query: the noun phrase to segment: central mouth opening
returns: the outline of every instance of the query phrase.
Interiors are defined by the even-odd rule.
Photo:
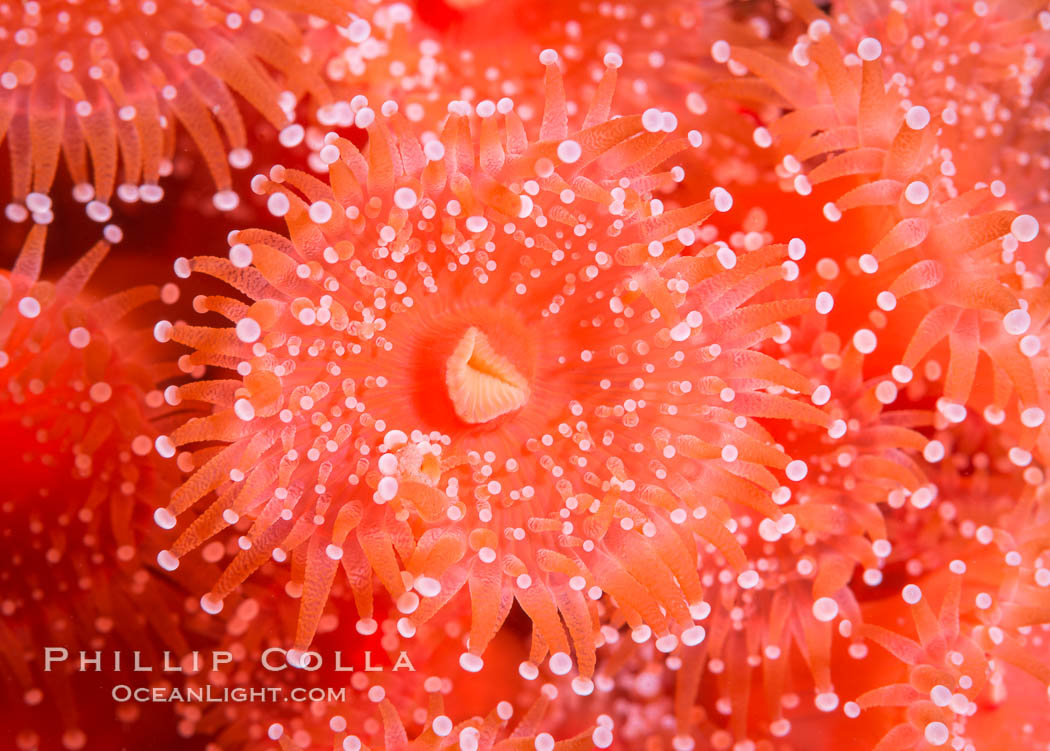
[[[499,343],[494,344],[485,333],[475,326],[471,326],[462,334],[445,364],[445,386],[456,415],[464,422],[470,424],[481,424],[518,410],[526,404],[530,395],[528,380],[509,359],[498,351]]]

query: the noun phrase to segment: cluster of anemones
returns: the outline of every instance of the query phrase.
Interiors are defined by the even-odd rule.
[[[0,9],[0,139],[10,151],[6,224],[63,225],[72,199],[106,237],[54,283],[43,258],[44,226],[34,227],[0,286],[0,423],[13,468],[0,531],[12,554],[0,571],[0,657],[27,712],[17,746],[135,744],[137,712],[122,706],[113,735],[78,694],[81,676],[39,670],[44,644],[81,652],[125,644],[143,654],[202,646],[237,656],[229,668],[150,677],[151,689],[246,686],[327,690],[345,670],[316,670],[325,650],[359,651],[419,662],[419,672],[355,670],[347,697],[268,706],[178,702],[170,736],[220,749],[658,748],[751,751],[779,748],[981,749],[997,720],[1020,724],[1024,744],[1045,744],[1026,680],[1050,684],[1050,490],[1043,466],[1050,455],[1050,296],[1039,230],[1047,216],[1049,10],[1038,3],[846,0],[829,5],[618,0],[596,3],[266,0],[33,2]],[[103,295],[84,291],[111,243],[141,234],[154,206],[206,216],[229,250],[154,251],[179,279]],[[183,140],[217,190],[210,206],[164,199]],[[229,168],[263,167],[243,185]],[[274,652],[285,660],[279,671],[258,668]],[[174,307],[162,321],[147,309],[158,301]]]

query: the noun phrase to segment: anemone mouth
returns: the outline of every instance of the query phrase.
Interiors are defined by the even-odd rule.
[[[499,353],[486,334],[476,327],[472,326],[463,334],[446,362],[445,371],[446,390],[458,418],[469,424],[487,423],[501,416],[517,411],[527,403],[530,393],[528,381],[508,358]]]
[[[376,371],[389,381],[377,406],[387,426],[413,426],[425,432],[436,431],[451,436],[489,436],[528,418],[542,400],[537,399],[543,390],[536,381],[550,352],[546,343],[538,333],[536,321],[498,300],[468,299],[464,294],[452,304],[436,299],[423,302],[411,315],[400,316],[384,333],[395,346],[372,364]]]

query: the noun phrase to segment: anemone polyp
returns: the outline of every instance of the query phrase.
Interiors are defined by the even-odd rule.
[[[678,637],[694,628],[703,593],[695,566],[698,546],[720,548],[739,572],[748,565],[724,529],[740,506],[777,520],[784,516],[770,496],[793,476],[794,464],[760,425],[768,418],[827,424],[826,415],[802,397],[816,386],[755,349],[813,302],[773,295],[789,246],[772,244],[738,256],[724,243],[701,243],[703,219],[733,203],[723,188],[701,203],[666,208],[657,192],[675,179],[659,167],[690,144],[689,138],[646,126],[639,115],[611,118],[609,110],[616,70],[611,65],[581,128],[570,132],[558,62],[547,56],[547,101],[537,137],[528,135],[509,100],[476,120],[455,103],[438,136],[414,128],[391,106],[369,121],[366,153],[333,134],[321,154],[329,164],[329,184],[279,166],[252,182],[273,213],[286,218],[288,237],[256,229],[230,233],[230,258],[179,259],[176,274],[209,273],[240,289],[252,302],[215,297],[199,299],[198,309],[222,313],[232,325],[215,328],[161,322],[157,334],[193,348],[183,366],[215,365],[235,370],[240,378],[198,382],[171,389],[168,399],[211,401],[215,411],[157,439],[161,454],[217,441],[194,456],[199,468],[156,516],[168,528],[200,500],[215,493],[163,557],[168,566],[227,526],[246,520],[238,554],[206,599],[212,609],[264,561],[295,556],[303,573],[292,591],[303,596],[295,647],[309,645],[339,564],[346,570],[363,620],[372,614],[371,570],[398,603],[402,635],[410,635],[466,585],[472,602],[472,629],[460,666],[479,671],[485,647],[516,600],[534,622],[536,639],[523,676],[550,653],[552,671],[563,675],[575,662],[587,692],[599,626],[613,602],[639,639]]]
[[[213,202],[221,211],[236,207],[239,198],[231,188],[230,167],[243,168],[252,162],[237,96],[275,127],[284,129],[294,119],[295,93],[309,92],[321,101],[326,97],[326,86],[303,60],[304,12],[343,27],[353,23],[347,3],[265,1],[249,8],[238,3],[138,0],[125,4],[99,1],[43,0],[0,8],[0,37],[6,40],[0,55],[0,84],[5,102],[0,114],[0,141],[6,137],[11,155],[12,199],[5,212],[10,220],[49,223],[53,217],[50,193],[62,152],[74,184],[74,199],[87,204],[87,216],[102,223],[110,218],[113,193],[125,201],[158,202],[164,194],[157,181],[171,169],[177,122],[184,128],[203,157],[218,189]]]
[[[164,623],[161,589],[142,567],[143,537],[152,530],[146,521],[147,498],[172,492],[178,473],[151,450],[164,400],[153,379],[159,369],[138,358],[157,346],[147,334],[121,320],[136,308],[158,299],[171,303],[178,298],[178,288],[143,285],[95,299],[83,290],[110,249],[106,241],[95,244],[56,282],[42,278],[46,227],[33,226],[11,270],[0,272],[0,442],[9,470],[0,507],[0,609],[3,621],[0,649],[5,667],[5,693],[14,712],[5,719],[10,739],[21,748],[53,747],[75,751],[102,742],[109,730],[97,726],[92,699],[80,696],[81,683],[62,666],[45,668],[41,658],[47,648],[67,650],[67,655],[82,646],[132,642],[140,649],[152,648],[149,621],[136,615],[145,601],[156,609],[154,624]],[[169,645],[184,645],[179,628],[164,636]],[[124,720],[139,715],[125,710],[115,713]]]
[[[100,299],[93,299],[82,291],[109,250],[108,242],[98,242],[56,282],[40,279],[47,228],[36,225],[30,232],[11,271],[0,277],[0,368],[3,386],[0,396],[4,409],[0,424],[5,425],[12,452],[33,474],[32,486],[70,478],[91,479],[106,485],[123,479],[133,486],[156,457],[151,448],[157,433],[153,423],[164,403],[149,366],[115,351],[118,342],[135,353],[156,346],[145,332],[123,325],[121,319],[139,307],[158,300],[173,304],[180,294],[176,285],[133,287]],[[113,530],[121,546],[133,544],[131,530],[117,524]],[[28,430],[36,443],[21,444],[19,435]],[[133,495],[130,487],[113,495]],[[126,560],[132,555],[117,551]]]
[[[983,525],[968,547],[967,560],[953,559],[939,576],[933,573],[900,589],[899,598],[908,608],[917,638],[870,622],[860,626],[859,635],[886,650],[903,668],[900,681],[871,688],[847,704],[847,716],[853,718],[880,708],[905,706],[909,709],[885,733],[877,747],[905,749],[939,747],[954,739],[957,747],[972,747],[986,735],[979,730],[971,735],[970,723],[984,707],[982,699],[992,694],[1001,702],[1006,696],[1005,667],[1025,672],[1045,687],[1050,681],[1050,668],[1045,659],[1045,638],[1033,629],[1043,623],[1047,599],[1044,585],[1032,586],[1042,563],[1009,548],[1022,540],[1034,542],[1026,532],[1007,521],[1009,512],[995,529]],[[946,547],[959,551],[958,538]],[[889,610],[885,602],[872,605]]]
[[[791,109],[765,125],[769,146],[781,157],[777,172],[783,187],[805,199],[818,187],[836,197],[825,205],[824,217],[833,223],[855,214],[869,218],[850,239],[850,252],[857,251],[860,258],[826,259],[828,281],[837,276],[838,263],[855,264],[861,273],[851,274],[857,295],[871,299],[870,316],[905,327],[908,334],[889,343],[905,372],[913,372],[947,350],[947,374],[938,409],[950,422],[962,422],[969,409],[1006,411],[1014,422],[1027,413],[1033,423],[1046,408],[1046,396],[1037,386],[1035,352],[1019,345],[1032,323],[1028,309],[1034,283],[1026,280],[1013,259],[1018,247],[1039,237],[1039,220],[1000,203],[1005,189],[995,181],[968,183],[949,166],[952,158],[945,115],[885,84],[891,69],[880,47],[863,38],[854,51],[842,47],[825,19],[817,17],[784,60],[778,60],[746,46],[730,47],[727,60],[739,62],[758,81],[788,95]],[[856,329],[853,342],[857,348],[888,350],[871,328]],[[979,373],[996,371],[997,389],[979,389]],[[835,302],[831,290],[818,294],[819,309],[830,313]],[[1038,431],[1028,432],[1023,441],[1034,444]]]
[[[607,3],[571,0],[552,4],[518,0],[451,3],[419,1],[380,7],[373,18],[374,37],[360,44],[336,46],[324,69],[336,100],[317,114],[321,126],[353,125],[359,97],[396,100],[410,121],[431,123],[451,95],[483,110],[504,97],[513,97],[517,114],[527,124],[542,115],[543,84],[530,61],[541,52],[574,62],[566,72],[566,106],[571,116],[584,113],[597,90],[605,65],[618,67],[621,85],[617,94],[621,108],[651,113],[705,131],[706,146],[691,153],[690,161],[703,160],[705,169],[691,171],[691,179],[709,189],[713,184],[756,180],[764,155],[752,145],[753,116],[717,90],[717,64],[693,51],[720,40],[774,46],[781,26],[769,9],[750,8],[747,23],[726,3],[689,0],[666,0],[660,3],[630,0]],[[315,130],[309,139],[318,143],[323,135]],[[333,48],[322,37],[321,48]]]
[[[1022,210],[1040,210],[1045,221],[1047,198],[1042,186],[1050,161],[1046,148],[1045,55],[1050,29],[1050,12],[1041,4],[976,2],[963,5],[938,1],[920,7],[904,3],[868,4],[845,2],[832,9],[832,33],[857,47],[861,57],[881,41],[871,59],[883,58],[891,86],[904,97],[921,104],[942,121],[940,141],[947,155],[945,170],[963,183],[998,181],[1011,203]]]

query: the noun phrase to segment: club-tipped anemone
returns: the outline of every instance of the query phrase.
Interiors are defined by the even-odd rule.
[[[516,112],[526,124],[540,119],[544,106],[543,74],[531,62],[541,52],[573,62],[566,72],[566,109],[573,117],[586,112],[593,98],[602,96],[601,85],[605,66],[618,67],[621,83],[616,97],[621,110],[673,115],[686,129],[702,129],[706,142],[688,156],[689,161],[704,163],[702,169],[689,169],[695,195],[716,185],[759,180],[772,165],[752,141],[753,115],[748,108],[768,109],[768,103],[742,106],[720,92],[720,64],[692,51],[716,44],[740,43],[778,49],[785,28],[771,7],[751,7],[745,15],[726,3],[671,0],[657,4],[627,0],[614,3],[570,2],[553,3],[480,1],[456,5],[426,0],[380,6],[372,19],[373,37],[355,45],[330,45],[334,30],[322,30],[320,48],[335,50],[324,66],[324,75],[333,92],[333,101],[321,109],[317,121],[321,127],[348,127],[357,123],[357,112],[365,101],[394,100],[412,122],[433,122],[440,117],[450,96],[463,101],[483,115],[505,96],[513,99]],[[323,130],[309,127],[307,140],[318,150],[322,147]],[[314,155],[312,166],[323,173],[323,162]]]
[[[862,713],[881,712],[898,718],[874,747],[880,750],[938,747],[956,741],[960,745],[981,743],[985,738],[969,734],[967,724],[990,703],[1006,701],[1006,672],[1015,670],[1028,674],[1021,682],[1010,680],[1023,692],[1036,686],[1041,693],[1050,688],[1050,664],[1045,653],[1045,617],[1050,579],[1040,559],[1030,559],[1012,547],[1017,540],[1005,530],[981,526],[966,561],[954,558],[942,572],[932,572],[917,583],[905,584],[899,596],[910,613],[911,628],[900,629],[871,623],[860,626],[859,636],[900,663],[903,673],[897,681],[873,686],[845,705],[846,716],[856,718]],[[869,605],[890,612],[894,607],[882,602]]]
[[[503,680],[524,646],[519,634],[502,631],[493,642],[494,660],[478,675],[460,672],[456,645],[461,643],[469,627],[469,611],[446,612],[440,621],[423,624],[415,637],[398,634],[396,608],[380,614],[373,634],[349,634],[338,629],[342,613],[353,611],[340,603],[328,616],[311,651],[280,648],[282,625],[292,603],[276,601],[266,586],[248,586],[250,593],[232,609],[220,647],[238,658],[216,668],[195,666],[189,656],[180,663],[185,672],[176,709],[181,737],[218,742],[225,751],[299,751],[318,749],[371,749],[520,748],[568,751],[612,747],[618,718],[609,717],[600,699],[570,695],[571,679],[548,675],[543,682],[525,683]],[[241,702],[235,712],[203,697],[206,687],[220,683],[246,695],[249,690],[273,700]]]
[[[179,294],[176,286],[141,285],[98,298],[85,289],[110,249],[105,240],[94,245],[57,280],[48,280],[44,255],[46,227],[33,226],[10,270],[0,271],[0,440],[8,466],[0,512],[0,543],[5,551],[0,564],[0,660],[8,677],[4,693],[13,712],[6,721],[10,738],[21,748],[50,747],[74,751],[108,741],[113,726],[127,726],[143,714],[137,708],[99,709],[91,695],[99,689],[98,678],[89,692],[69,661],[45,667],[45,649],[65,650],[67,656],[87,647],[135,648],[150,656],[163,647],[186,650],[186,623],[173,618],[172,602],[182,602],[171,587],[144,567],[145,550],[154,544],[148,519],[149,498],[170,494],[180,475],[173,465],[160,461],[152,446],[168,412],[156,383],[176,373],[173,363],[166,373],[151,336],[126,319],[139,308],[155,302],[175,303]]]
[[[232,1],[203,2],[139,0],[123,4],[98,1],[42,0],[0,9],[0,38],[7,40],[0,54],[0,141],[6,140],[10,154],[11,195],[5,211],[9,220],[49,224],[54,218],[51,190],[60,162],[64,161],[74,184],[73,196],[93,220],[106,223],[113,214],[112,201],[157,203],[163,196],[160,178],[170,173],[179,130],[185,131],[202,157],[216,185],[215,207],[223,211],[235,208],[240,199],[232,187],[231,168],[246,168],[252,161],[242,111],[245,105],[282,132],[282,143],[303,130],[295,122],[296,92],[324,104],[329,98],[328,88],[313,67],[304,64],[310,53],[303,40],[308,15],[343,28],[346,34],[365,21],[353,14],[354,4],[268,0],[250,7]]]
[[[60,484],[69,481],[85,481],[98,487],[87,498],[89,507],[80,513],[80,521],[97,527],[94,510],[109,511],[118,556],[124,560],[135,558],[134,530],[127,526],[139,483],[152,484],[156,473],[171,475],[157,460],[152,447],[165,409],[157,381],[168,376],[163,366],[146,365],[138,358],[156,346],[149,335],[121,321],[134,310],[152,302],[174,303],[180,294],[177,285],[140,285],[97,300],[83,290],[111,247],[104,240],[94,245],[57,281],[41,279],[47,228],[38,225],[31,230],[11,270],[0,276],[0,395],[8,454],[22,466],[11,494],[54,495],[57,502],[66,503]],[[13,497],[9,503],[19,513],[26,513],[29,501]]]
[[[804,743],[807,718],[838,711],[852,683],[844,674],[842,661],[865,657],[869,651],[859,631],[865,621],[861,603],[883,584],[885,564],[893,549],[887,519],[905,502],[925,511],[937,496],[921,454],[931,441],[922,433],[933,423],[933,412],[900,404],[895,390],[885,388],[889,376],[869,375],[865,354],[827,329],[827,316],[812,310],[791,327],[790,334],[771,344],[780,361],[816,383],[809,400],[828,414],[828,426],[792,422],[780,428],[774,440],[806,467],[795,475],[796,481],[772,496],[784,514],[778,521],[756,515],[738,518],[740,525],[732,530],[752,569],[738,576],[717,553],[701,557],[701,583],[708,588],[701,641],[686,640],[668,656],[655,655],[648,644],[618,648],[622,656],[610,660],[617,667],[632,652],[631,663],[664,660],[673,672],[673,684],[662,689],[674,696],[674,748],[692,748],[698,739],[716,748],[779,742]],[[610,666],[597,682],[599,688],[631,683]],[[654,669],[645,671],[644,681],[661,681]]]
[[[931,3],[913,4],[902,2],[877,3],[847,0],[833,4],[828,20],[830,31],[848,45],[856,45],[860,57],[879,55],[884,62],[889,84],[907,99],[922,104],[941,119],[941,145],[946,154],[945,169],[961,186],[982,182],[995,185],[998,193],[1022,211],[1033,211],[1046,220],[1045,174],[1050,165],[1050,154],[1046,149],[1046,51],[1050,42],[1050,10],[1040,3],[1018,2]]]
[[[1046,569],[1046,486],[1041,472],[1034,467],[1021,471],[1009,457],[1009,444],[994,426],[966,425],[942,424],[924,454],[937,495],[916,505],[913,497],[887,515],[888,537],[894,541],[881,558],[887,581],[862,603],[862,622],[854,625],[853,636],[862,649],[850,655],[861,661],[848,682],[843,709],[868,745],[878,749],[982,746],[990,742],[989,728],[1007,705],[1026,712],[1024,698],[1035,688],[1041,695],[1050,681],[1050,661],[1046,652],[1046,615],[1050,597],[1050,573]]]
[[[183,367],[221,366],[238,376],[173,387],[168,401],[201,400],[215,404],[213,415],[191,421],[157,441],[162,455],[191,450],[197,471],[157,515],[163,526],[192,517],[164,556],[169,566],[229,525],[238,525],[240,550],[208,597],[214,606],[265,561],[293,559],[294,593],[303,595],[295,648],[309,645],[338,567],[347,573],[362,620],[371,618],[373,570],[403,614],[398,629],[409,636],[462,589],[474,615],[463,669],[480,670],[485,648],[516,600],[535,624],[533,649],[520,671],[529,678],[547,656],[558,675],[576,666],[586,691],[601,625],[614,605],[638,638],[675,642],[693,630],[704,592],[695,566],[699,544],[717,546],[740,573],[749,565],[726,528],[743,507],[776,521],[784,516],[771,497],[806,468],[771,442],[761,423],[784,418],[827,426],[827,416],[805,398],[815,385],[755,349],[814,301],[775,295],[789,246],[773,245],[736,252],[700,227],[707,215],[732,207],[729,192],[717,187],[704,202],[680,207],[656,197],[675,183],[676,169],[663,166],[692,141],[636,115],[609,118],[614,66],[580,128],[569,129],[558,56],[546,55],[547,100],[537,138],[524,127],[509,100],[477,119],[455,104],[438,135],[423,136],[392,106],[369,118],[366,152],[333,135],[324,149],[329,183],[280,166],[252,182],[273,213],[286,219],[288,236],[253,229],[230,233],[230,258],[199,257],[175,263],[180,277],[197,271],[224,279],[248,298],[207,297],[199,307],[226,315],[228,328],[158,323],[158,336],[192,347]]]
[[[785,188],[804,198],[819,190],[833,199],[823,205],[824,220],[834,224],[853,214],[864,218],[845,246],[826,261],[837,281],[819,293],[818,306],[830,313],[839,298],[854,306],[866,304],[870,324],[853,330],[854,343],[863,350],[895,354],[894,372],[906,380],[926,366],[944,374],[937,410],[951,422],[961,422],[969,412],[999,412],[1030,430],[1021,443],[1033,444],[1039,430],[1028,424],[1047,408],[1030,348],[1020,345],[1032,325],[1028,299],[1033,282],[1014,262],[1018,248],[1037,239],[1040,229],[1037,218],[1006,207],[998,186],[984,182],[968,185],[946,166],[952,158],[944,139],[950,124],[921,102],[909,100],[887,82],[889,76],[881,48],[868,38],[858,44],[856,53],[843,48],[825,19],[815,18],[789,54],[780,61],[746,47],[732,47],[727,54],[750,73],[746,80],[767,87],[770,96],[789,101],[786,113],[763,126],[768,146],[780,156],[778,171]],[[905,325],[909,335],[880,341],[878,328]],[[978,387],[990,381],[996,384],[991,390]]]

